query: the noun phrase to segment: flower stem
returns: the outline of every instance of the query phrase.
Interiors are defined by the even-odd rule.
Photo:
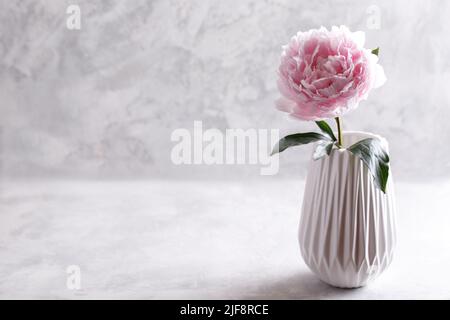
[[[338,133],[338,143],[341,148],[343,145],[342,132],[341,125],[341,121],[339,117],[336,117],[335,119],[336,121]]]

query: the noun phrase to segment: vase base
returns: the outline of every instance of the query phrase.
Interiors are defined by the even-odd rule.
[[[345,290],[359,289],[366,286],[366,284],[358,285],[354,286],[350,286],[336,285],[320,280],[323,282],[332,287]]]

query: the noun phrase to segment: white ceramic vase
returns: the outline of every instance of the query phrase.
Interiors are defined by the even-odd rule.
[[[360,159],[344,149],[333,149],[331,154],[318,160],[311,160],[305,187],[299,230],[299,241],[302,255],[305,262],[309,267],[322,281],[337,287],[351,288],[363,286],[368,282],[376,277],[387,268],[391,261],[396,240],[394,186],[392,178],[392,172],[390,172],[385,195],[375,184],[372,176]],[[345,148],[356,142],[369,137],[376,137],[381,139],[387,150],[388,146],[385,139],[370,133],[360,132],[343,132],[343,143]]]

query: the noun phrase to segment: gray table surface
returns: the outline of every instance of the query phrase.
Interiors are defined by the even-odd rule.
[[[0,298],[84,299],[105,298],[169,299],[351,299],[450,298],[450,221],[449,202],[450,184],[438,182],[424,184],[396,183],[398,206],[398,244],[395,258],[390,268],[375,281],[364,288],[347,290],[334,288],[322,283],[310,272],[301,259],[297,242],[297,229],[304,182],[300,180],[272,181],[154,181],[1,181],[0,197]],[[73,265],[80,266],[81,289],[75,291],[67,287],[67,267]]]

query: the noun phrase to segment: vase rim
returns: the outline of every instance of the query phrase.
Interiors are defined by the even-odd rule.
[[[386,148],[388,148],[388,143],[386,139],[382,136],[371,132],[364,131],[360,131],[344,130],[342,132],[344,139],[343,138],[344,144],[344,148],[346,148],[350,146],[345,144],[345,137],[354,137],[358,139],[358,141],[367,138],[375,138],[379,139]],[[335,134],[337,134],[336,131]]]
[[[343,134],[352,135],[364,135],[376,137],[383,138],[383,139],[385,138],[378,134],[377,134],[367,131],[349,130],[343,130],[342,132]]]

